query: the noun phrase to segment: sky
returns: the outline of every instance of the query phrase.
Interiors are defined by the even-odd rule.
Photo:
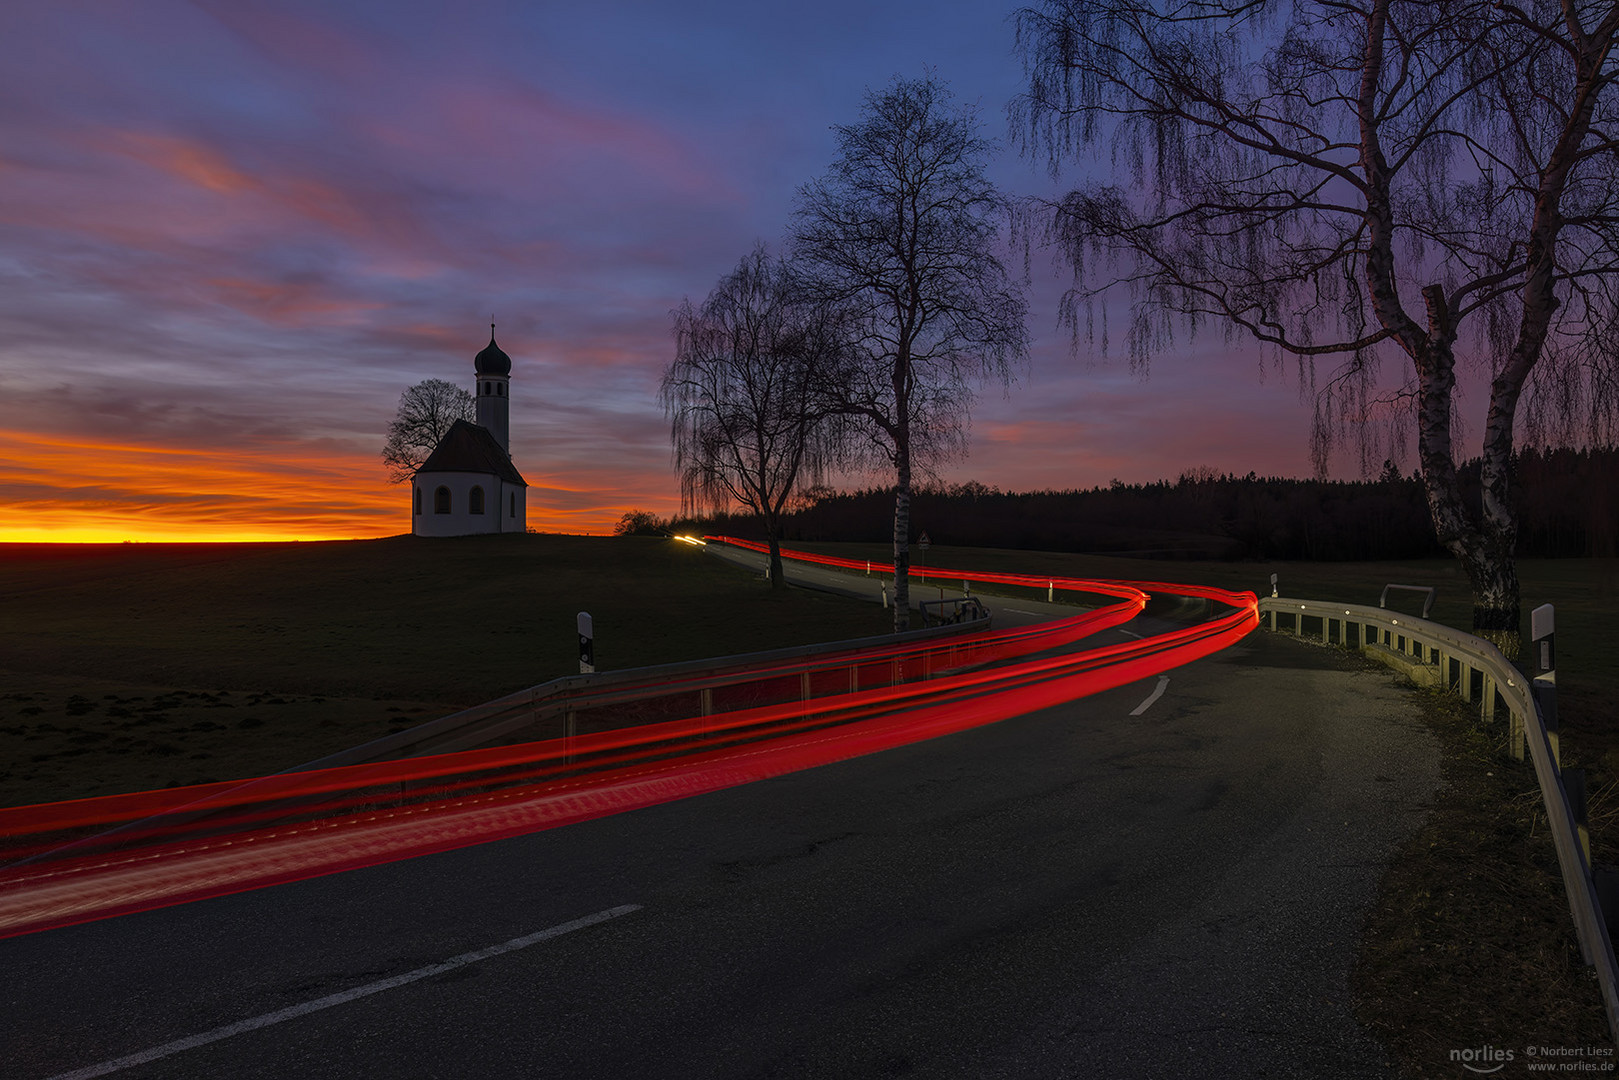
[[[378,454],[401,392],[428,377],[472,385],[472,362],[493,320],[512,365],[511,454],[529,484],[528,523],[541,531],[605,533],[631,507],[668,516],[680,506],[657,381],[673,354],[670,312],[687,297],[698,303],[758,240],[779,246],[799,187],[825,171],[837,153],[833,125],[857,122],[865,94],[932,70],[1003,145],[990,170],[1006,194],[1053,193],[1064,183],[1009,147],[1006,106],[1023,85],[1007,4],[948,2],[534,2],[55,0],[0,9],[0,541],[224,540],[377,537],[410,531],[408,486],[390,485]],[[1194,466],[1241,474],[1310,476],[1309,405],[1296,384],[1242,345],[1204,337],[1158,356],[1144,379],[1118,357],[1074,348],[1056,318],[1064,274],[1038,251],[1031,264],[1030,359],[1011,387],[985,386],[973,412],[969,456],[939,468],[939,478],[1023,490],[1171,479]],[[881,482],[869,475],[836,480],[844,487]],[[1346,457],[1333,475],[1359,475]]]

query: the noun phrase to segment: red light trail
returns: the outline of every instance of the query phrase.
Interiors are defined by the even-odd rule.
[[[1117,603],[1038,626],[806,658],[749,671],[749,678],[772,678],[831,668],[892,670],[892,684],[565,738],[183,788],[0,810],[0,938],[364,867],[510,837],[710,792],[981,726],[1139,680],[1222,649],[1246,635],[1258,622],[1255,595],[1191,585],[1086,580],[934,569],[933,575],[1110,596]],[[1134,619],[1150,593],[1206,598],[1233,609],[1217,618],[1139,640],[1072,653],[1022,660]],[[864,572],[865,561],[783,551],[784,557]],[[749,542],[712,538],[756,550]]]

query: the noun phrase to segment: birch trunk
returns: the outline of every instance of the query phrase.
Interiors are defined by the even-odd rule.
[[[893,537],[894,575],[894,632],[906,632],[909,628],[909,520],[911,493],[911,465],[908,445],[901,441],[896,449],[896,477]]]
[[[1394,248],[1395,225],[1390,194],[1392,175],[1381,145],[1377,93],[1383,66],[1389,0],[1381,0],[1370,9],[1358,109],[1368,231],[1366,285],[1379,322],[1410,357],[1419,379],[1418,441],[1426,498],[1438,541],[1457,558],[1467,573],[1474,598],[1473,629],[1514,659],[1519,653],[1520,600],[1513,554],[1516,526],[1510,491],[1514,414],[1523,382],[1544,338],[1545,319],[1540,320],[1538,337],[1527,307],[1541,299],[1531,287],[1525,290],[1526,311],[1515,351],[1492,387],[1490,416],[1482,458],[1483,503],[1477,516],[1464,503],[1455,462],[1451,418],[1454,395],[1456,323],[1442,285],[1432,283],[1421,290],[1426,307],[1426,327],[1419,325],[1405,310],[1398,293]],[[1552,304],[1548,281],[1543,300]]]
[[[769,561],[768,568],[768,574],[772,590],[785,590],[784,570],[780,548],[779,525],[774,519],[770,524],[768,530]]]
[[[1510,659],[1518,656],[1521,617],[1520,594],[1513,553],[1517,522],[1510,499],[1512,437],[1510,420],[1502,422],[1496,414],[1501,400],[1492,394],[1492,430],[1484,445],[1482,527],[1476,525],[1463,499],[1452,448],[1451,405],[1455,385],[1454,354],[1443,332],[1436,343],[1431,332],[1417,364],[1420,383],[1419,416],[1419,451],[1427,503],[1439,542],[1456,557],[1467,574],[1474,601],[1472,630],[1494,644]]]

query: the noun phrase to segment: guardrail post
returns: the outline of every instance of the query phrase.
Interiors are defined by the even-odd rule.
[[[1329,617],[1323,615],[1321,620],[1322,624],[1321,629],[1321,641],[1323,645],[1331,645],[1331,621]]]
[[[1584,768],[1570,768],[1565,770],[1560,770],[1560,777],[1572,811],[1581,847],[1587,865],[1589,867],[1591,855],[1587,808],[1585,773]]]
[[[1591,872],[1594,887],[1603,918],[1611,936],[1619,936],[1619,904],[1619,869],[1608,867],[1593,867]]]
[[[1054,602],[1054,581],[1048,581],[1048,602]]]

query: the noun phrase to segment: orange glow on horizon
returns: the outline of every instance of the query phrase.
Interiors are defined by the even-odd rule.
[[[388,484],[376,456],[345,447],[263,439],[249,449],[135,444],[115,439],[0,431],[0,496],[8,509],[0,518],[0,543],[253,542],[371,539],[410,532],[408,486]],[[554,485],[531,477],[527,521],[536,532],[609,534],[624,512],[661,501],[642,499],[632,504],[564,509],[543,505],[548,492],[579,493],[578,485]]]

